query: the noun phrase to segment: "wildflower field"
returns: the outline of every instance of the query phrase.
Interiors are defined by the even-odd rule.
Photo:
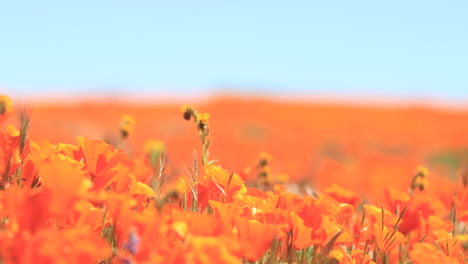
[[[468,256],[468,111],[441,107],[307,103],[223,97],[188,105],[172,103],[144,104],[120,103],[108,101],[94,102],[20,104],[3,95],[0,101],[0,263],[335,263],[357,264],[382,263],[467,263]]]

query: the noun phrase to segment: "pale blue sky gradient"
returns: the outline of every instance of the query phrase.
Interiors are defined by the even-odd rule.
[[[205,92],[234,86],[248,92],[307,94],[377,94],[397,97],[416,96],[468,99],[468,1],[257,1],[253,0],[219,1],[135,1],[98,0],[59,1],[44,0],[40,1],[0,1],[0,90],[19,93],[37,93],[93,91],[107,92],[156,93]]]

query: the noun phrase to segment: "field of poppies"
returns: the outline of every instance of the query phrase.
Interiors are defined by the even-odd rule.
[[[419,106],[363,105],[275,101],[259,98],[220,97],[190,105],[167,103],[138,104],[108,101],[92,102],[22,104],[0,95],[0,263],[309,263],[344,263],[348,264],[391,263],[467,263],[468,254],[468,110]]]

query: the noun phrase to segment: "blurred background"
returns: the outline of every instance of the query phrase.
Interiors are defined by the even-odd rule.
[[[74,95],[125,96],[140,97],[144,96],[203,95],[218,93],[287,97],[331,97],[363,99],[425,100],[464,103],[468,96],[468,79],[466,75],[468,60],[468,37],[465,33],[468,24],[467,1],[393,1],[385,3],[370,1],[243,1],[90,1],[1,1],[0,6],[0,31],[2,35],[0,46],[0,88],[10,94],[27,97],[60,95],[67,97]]]
[[[193,104],[199,111],[211,113],[212,157],[248,180],[262,150],[273,155],[272,170],[278,173],[286,173],[291,180],[312,182],[320,187],[336,183],[354,190],[370,190],[371,197],[382,198],[382,189],[390,185],[406,189],[418,165],[428,166],[431,172],[434,192],[453,187],[468,158],[468,48],[466,1],[262,1],[90,1],[4,1],[0,3],[0,91],[12,97],[17,106],[32,106],[31,138],[38,142],[73,142],[77,136],[105,139],[118,137],[120,117],[130,113],[136,120],[136,129],[123,145],[132,156],[141,153],[146,140],[155,139],[165,142],[169,158],[174,166],[190,166],[195,151],[200,149],[198,136],[194,127],[183,120],[179,109],[182,104]]]

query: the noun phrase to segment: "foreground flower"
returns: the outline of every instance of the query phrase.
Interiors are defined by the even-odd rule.
[[[192,237],[190,245],[189,252],[187,255],[187,263],[207,264],[214,263],[239,264],[243,262],[231,252],[229,252],[228,248],[217,239],[213,237]]]
[[[459,263],[448,258],[443,252],[439,251],[435,245],[428,243],[416,243],[413,247],[409,254],[414,264],[418,264],[437,263]]]
[[[443,197],[431,193],[432,189],[427,187],[427,169],[419,168],[412,182],[411,191],[386,185],[387,191],[381,190],[385,200],[376,201],[354,189],[348,190],[340,186],[348,186],[349,182],[336,181],[337,185],[326,184],[322,192],[315,190],[308,192],[295,189],[293,183],[282,185],[277,183],[287,181],[287,175],[272,173],[271,155],[262,152],[259,159],[251,158],[255,163],[250,174],[262,177],[263,188],[249,187],[248,177],[223,168],[220,161],[208,161],[209,114],[199,114],[191,106],[183,106],[181,110],[184,118],[194,120],[203,148],[203,163],[199,165],[197,156],[190,167],[174,167],[173,156],[166,160],[165,142],[147,141],[135,158],[121,150],[100,140],[78,138],[77,143],[39,144],[30,140],[23,125],[18,131],[12,125],[0,132],[0,175],[2,179],[0,194],[0,263],[233,263],[341,263],[345,264],[424,263],[462,263],[467,261],[468,239],[465,228],[468,217],[468,191],[465,185],[459,186],[455,195],[449,192]],[[121,130],[127,137],[132,130],[132,118],[125,117]],[[405,178],[406,185],[412,178]]]

